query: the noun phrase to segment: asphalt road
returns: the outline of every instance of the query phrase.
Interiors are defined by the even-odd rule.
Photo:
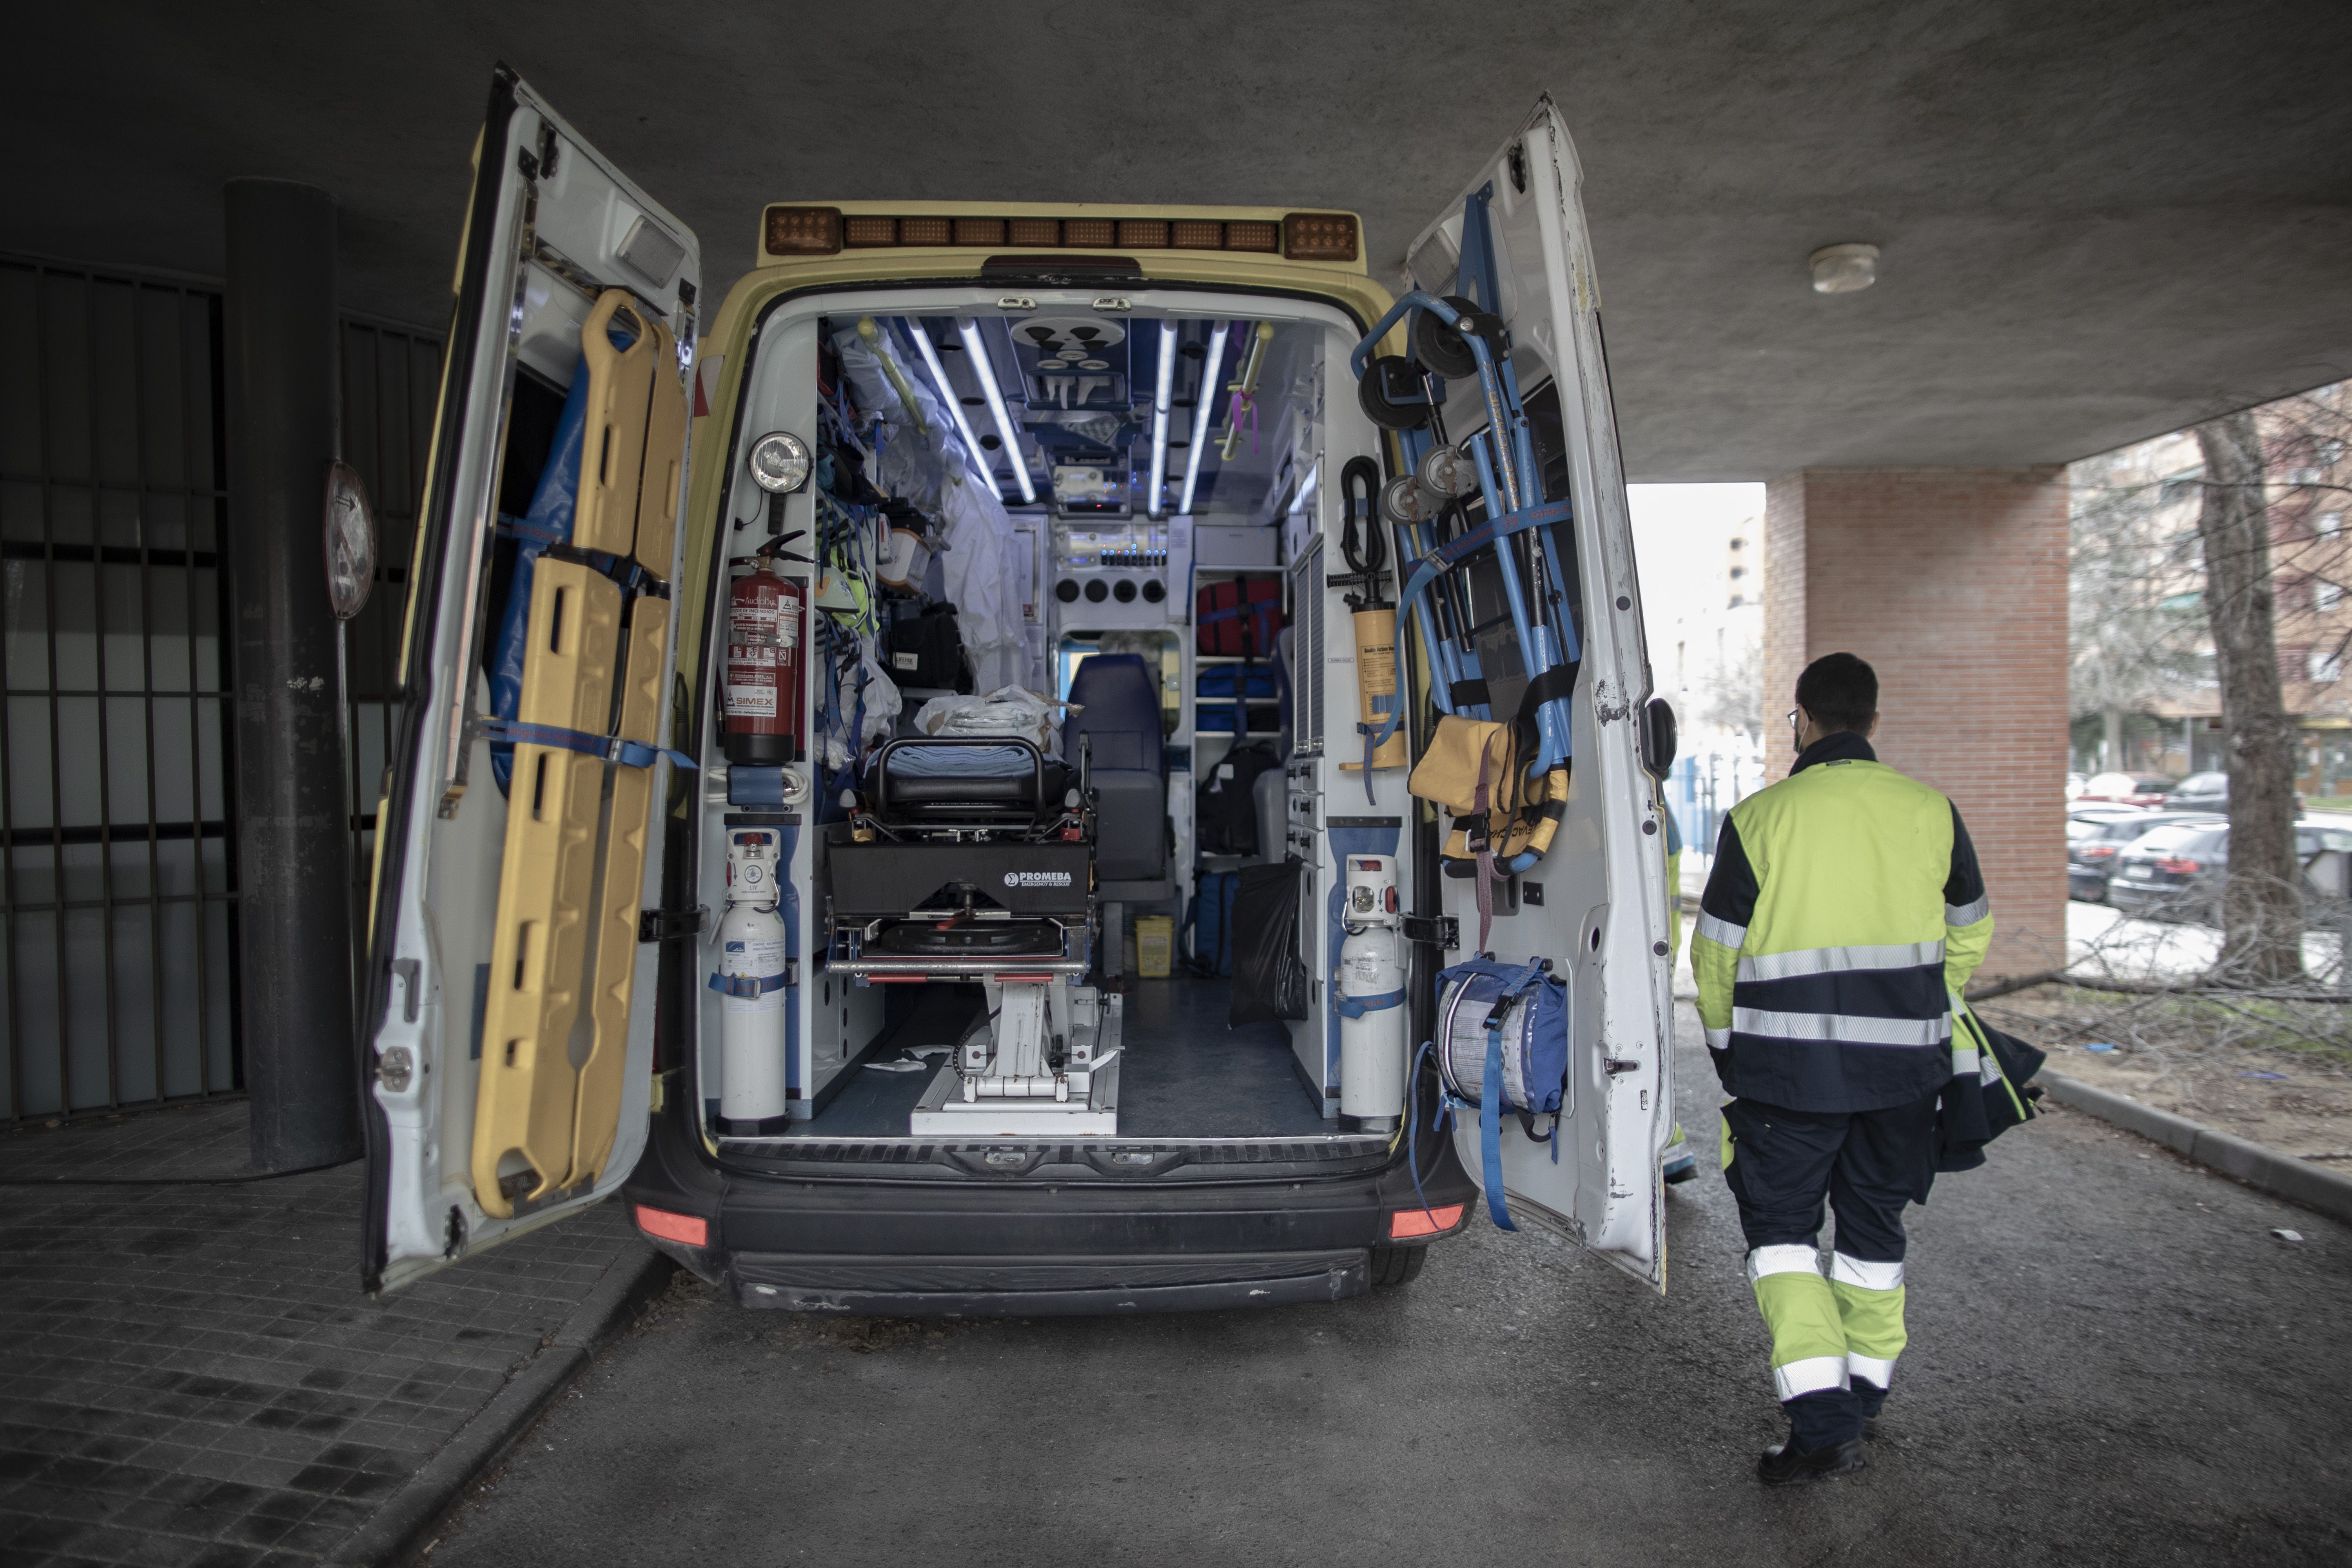
[[[1139,1319],[949,1323],[741,1312],[685,1279],[643,1329],[609,1352],[441,1533],[431,1565],[1066,1563],[1615,1563],[2334,1562],[2352,1561],[2352,1230],[2214,1176],[2083,1115],[2058,1111],[1999,1142],[1988,1170],[1946,1179],[1912,1219],[1909,1350],[1866,1475],[1769,1493],[1752,1479],[1755,1453],[1780,1432],[1729,1197],[1712,1171],[1672,1192],[1671,1292],[1663,1300],[1561,1241],[1481,1227],[1440,1247],[1415,1285],[1326,1307]],[[1687,1037],[1678,1058],[1685,1121],[1712,1142],[1712,1079]]]

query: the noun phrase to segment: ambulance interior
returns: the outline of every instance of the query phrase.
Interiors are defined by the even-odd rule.
[[[719,504],[721,574],[702,634],[698,900],[709,912],[698,950],[696,1073],[708,1136],[737,1155],[788,1159],[809,1140],[875,1149],[906,1142],[1094,1140],[1114,1159],[1118,1140],[1336,1140],[1382,1152],[1401,1134],[1415,888],[1406,735],[1384,738],[1370,769],[1360,720],[1402,710],[1403,657],[1352,617],[1351,604],[1396,600],[1394,537],[1372,512],[1380,447],[1348,364],[1361,328],[1331,306],[1297,300],[1172,290],[1057,303],[965,288],[806,296],[772,307],[746,355]],[[1493,573],[1468,573],[1462,632],[1499,689],[1517,667]],[[1507,923],[1522,895],[1517,879],[1496,886],[1493,915]],[[1443,894],[1475,920],[1467,882]],[[1383,1009],[1342,1017],[1349,994]],[[1423,974],[1461,956],[1431,950]]]

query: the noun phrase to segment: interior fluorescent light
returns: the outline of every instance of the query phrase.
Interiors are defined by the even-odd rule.
[[[948,378],[928,331],[919,320],[908,318],[903,322],[917,347],[963,441],[968,458],[980,478],[992,489],[995,484],[994,474],[963,412],[960,397]]]
[[[971,359],[983,395],[1013,464],[1013,471],[1024,504],[1034,503],[1037,497],[1016,432],[1006,408],[993,367],[975,319],[959,319],[958,332]]]
[[[1148,515],[1157,518],[1162,513],[1174,360],[1178,328],[1173,321],[1163,321],[1160,327],[1152,443],[1152,457],[1148,503]]]
[[[1220,379],[1222,362],[1231,324],[1221,322],[1215,327],[1209,342],[1200,390],[1179,513],[1192,516],[1201,462],[1214,416],[1217,396],[1221,394]]]
[[[1302,512],[1314,494],[1319,477],[1319,461],[1315,467],[1311,467],[1287,510],[1290,515],[1297,515]]]

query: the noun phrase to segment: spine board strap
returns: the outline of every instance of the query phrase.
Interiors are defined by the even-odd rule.
[[[478,722],[477,732],[480,738],[496,742],[535,745],[574,752],[628,767],[649,768],[656,759],[666,757],[677,767],[697,771],[699,764],[681,752],[614,736],[596,735],[561,727],[498,718],[484,718]]]

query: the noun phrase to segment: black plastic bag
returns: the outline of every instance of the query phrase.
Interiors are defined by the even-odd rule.
[[[1308,1015],[1308,976],[1299,953],[1299,876],[1306,863],[1294,856],[1278,864],[1242,867],[1234,907],[1232,937],[1233,975],[1229,996],[1228,1026],[1255,1022],[1305,1019]]]

